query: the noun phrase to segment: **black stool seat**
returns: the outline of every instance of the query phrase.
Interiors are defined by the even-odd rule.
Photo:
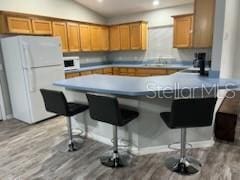
[[[80,146],[78,142],[73,141],[72,128],[71,121],[71,117],[79,113],[81,113],[88,109],[88,106],[83,104],[75,103],[72,102],[68,103],[63,93],[63,92],[45,89],[41,89],[40,91],[43,97],[45,105],[46,110],[49,112],[50,112],[54,113],[58,115],[62,115],[67,117],[68,130],[69,138],[68,151],[73,151],[78,150],[78,149]]]
[[[164,112],[160,113],[160,115],[168,127],[172,129],[181,128],[187,128],[202,127],[211,126],[212,124],[213,117],[213,113],[216,101],[216,98],[196,98],[194,99],[178,99],[173,101],[172,106],[171,112]]]
[[[199,172],[201,165],[198,161],[190,157],[186,156],[186,128],[190,128],[205,127],[212,125],[214,110],[217,98],[200,98],[198,99],[179,99],[173,101],[172,106],[171,112],[164,112],[160,113],[160,115],[167,126],[171,129],[181,129],[181,153],[180,157],[171,157],[166,160],[166,164],[167,168],[174,172],[184,175],[190,175]]]
[[[67,103],[67,111],[66,116],[73,116],[84,111],[88,109],[88,106],[86,105],[81,104],[77,103],[75,103],[69,102],[71,103]]]
[[[113,142],[114,146],[113,151],[111,153],[101,157],[101,163],[106,166],[115,168],[120,167],[126,166],[129,164],[130,160],[131,159],[129,155],[124,155],[119,153],[118,150],[118,139],[117,130],[119,126],[121,127],[127,124],[131,121],[138,117],[139,113],[138,112],[127,109],[120,107],[118,101],[116,97],[112,97],[93,94],[87,94],[87,96],[89,103],[89,107],[90,115],[92,119],[113,125]]]
[[[162,112],[164,113],[160,113],[160,115],[165,123],[170,129],[174,129],[175,127],[171,124],[170,117],[171,113],[169,112]]]
[[[134,119],[138,117],[139,115],[139,113],[135,111],[127,110],[129,109],[120,108],[121,115],[121,119],[118,124],[119,127],[124,126]]]

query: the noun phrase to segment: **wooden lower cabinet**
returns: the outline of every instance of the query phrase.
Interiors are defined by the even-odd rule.
[[[93,69],[92,74],[103,74],[103,69],[97,69],[95,70],[94,71]]]
[[[120,68],[119,71],[119,75],[126,76],[128,76],[128,68]]]
[[[104,68],[103,71],[104,74],[109,74],[110,75],[111,74],[112,76],[113,72],[113,68]]]
[[[76,72],[78,73],[65,73],[65,78],[68,79],[76,77],[79,77],[80,75],[80,73]]]
[[[119,75],[120,71],[118,67],[114,67],[113,70],[113,75]]]
[[[167,72],[168,75],[173,74],[179,71],[180,70],[174,69],[168,69]]]
[[[142,77],[155,76],[168,75],[173,74],[179,71],[178,69],[173,69],[155,68],[137,68],[119,67],[115,67],[111,68],[111,67],[109,68],[96,69],[94,70],[85,71],[78,73],[69,73],[65,74],[66,79],[82,76],[93,74],[102,74],[111,75],[130,76]]]
[[[83,76],[92,74],[92,71],[84,71],[80,73],[82,77]]]
[[[145,68],[140,68],[136,70],[136,76],[154,76],[161,75],[165,75],[167,74],[167,70],[165,69],[157,69],[153,68],[155,69]]]

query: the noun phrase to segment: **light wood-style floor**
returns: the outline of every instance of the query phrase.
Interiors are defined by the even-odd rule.
[[[203,149],[195,149],[191,151],[191,154],[202,162],[203,166],[199,174],[192,176],[181,176],[167,170],[164,166],[164,160],[170,155],[176,153],[162,153],[150,155],[135,157],[135,162],[129,167],[118,169],[107,168],[101,165],[98,158],[104,152],[110,148],[105,145],[89,139],[86,139],[80,151],[72,153],[64,153],[59,150],[64,141],[67,137],[67,133],[64,118],[60,117],[30,126],[15,120],[0,122],[0,180],[9,180],[18,179],[16,180],[43,179],[49,180],[58,179],[80,179],[92,180],[96,179],[100,180],[146,180],[150,179],[155,180],[217,180],[240,180],[240,143],[230,144],[216,143],[214,147]]]

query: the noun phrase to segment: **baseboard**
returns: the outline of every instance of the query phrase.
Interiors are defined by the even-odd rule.
[[[11,114],[7,115],[6,116],[6,120],[13,119],[13,115]]]
[[[102,143],[108,145],[112,146],[113,145],[110,139],[99,135],[97,135],[93,133],[87,133],[87,138],[89,138]]]
[[[157,146],[142,148],[136,149],[132,149],[132,153],[138,155],[143,155],[159,153],[164,152],[169,152],[174,151],[173,149],[169,149],[167,144],[162,146]],[[190,145],[191,143],[192,148],[203,148],[212,147],[214,144],[215,143],[213,139],[206,141],[193,142],[189,142]],[[179,145],[178,145],[179,147],[181,146]]]
[[[137,156],[152,154],[164,152],[170,152],[175,150],[173,150],[168,148],[168,145],[164,145],[160,146],[156,146],[143,148],[139,148],[135,146],[131,146],[129,150],[131,150],[129,151],[135,155],[139,155]],[[112,146],[113,145],[110,139],[107,138],[99,135],[93,134],[95,133],[87,133],[87,137],[88,138],[89,138],[102,143],[108,145]],[[211,139],[211,140],[195,142],[189,142],[190,145],[191,143],[192,148],[203,148],[212,147],[214,144],[215,143],[213,139]],[[84,133],[83,134],[85,137],[86,135],[85,133]],[[178,146],[180,146],[179,144]]]

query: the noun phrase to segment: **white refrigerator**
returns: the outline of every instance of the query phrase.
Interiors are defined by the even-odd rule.
[[[31,124],[35,123],[48,118],[54,115],[54,114],[46,112],[42,96],[41,97],[40,90],[41,88],[54,89],[60,89],[53,86],[53,82],[55,81],[64,79],[64,74],[63,55],[62,55],[60,43],[58,38],[50,37],[24,36],[18,36],[14,37],[5,38],[1,40],[3,56],[10,96],[13,114],[13,117],[17,119],[25,122]]]

